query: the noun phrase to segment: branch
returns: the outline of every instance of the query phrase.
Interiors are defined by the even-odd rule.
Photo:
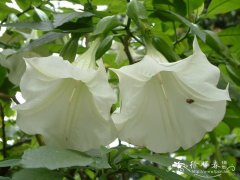
[[[0,92],[0,99],[4,100],[5,101],[9,101],[13,100],[16,104],[20,104],[18,100],[17,100],[15,96],[10,96]]]
[[[4,115],[5,117],[4,112],[4,110],[2,106],[2,104],[0,104],[0,115],[2,126],[2,141],[3,145],[1,146],[3,146],[2,151],[3,158],[5,159],[7,155],[6,146],[7,148],[6,137],[5,128]]]
[[[118,36],[119,40],[120,40],[124,47],[124,51],[129,61],[129,64],[134,64],[134,61],[130,52],[128,45],[129,45],[128,40],[129,42],[129,36],[126,35],[125,38],[123,38],[120,36]],[[113,30],[111,31],[115,34],[117,34],[117,32]]]

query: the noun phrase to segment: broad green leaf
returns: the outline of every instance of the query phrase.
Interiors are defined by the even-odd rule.
[[[98,169],[111,168],[111,167],[108,162],[108,154],[111,150],[112,149],[108,149],[104,147],[99,148],[101,149],[94,149],[87,152],[85,153],[90,156],[94,159],[94,162],[89,165],[91,167]]]
[[[231,27],[221,30],[218,34],[218,35],[222,41],[223,42],[228,45],[235,45],[239,47],[240,50],[240,43],[239,45],[240,39],[240,27],[239,25],[237,26]]]
[[[105,35],[110,31],[116,27],[120,25],[120,22],[118,18],[116,17],[118,16],[107,16],[100,20],[96,26],[96,27],[93,33],[94,36],[102,34]]]
[[[80,35],[76,35],[72,34],[72,36],[69,40],[65,45],[61,51],[60,54],[63,58],[63,59],[67,60],[71,62],[73,62],[76,56],[78,47],[78,41],[80,37]]]
[[[203,41],[208,45],[212,48],[212,49],[218,53],[222,54],[222,55],[226,56],[230,55],[227,53],[229,53],[227,48],[226,45],[223,44],[215,32],[207,30],[205,30],[206,36],[206,41]]]
[[[0,24],[0,26],[7,27],[13,27],[19,29],[35,29],[45,31],[49,31],[54,29],[52,28],[54,28],[52,23],[50,22],[18,22],[16,23],[12,23]]]
[[[228,125],[226,123],[222,122],[214,129],[214,131],[216,135],[216,136],[220,137],[226,135],[230,133],[230,129]]]
[[[96,59],[97,59],[101,58],[104,54],[105,52],[109,50],[112,44],[112,40],[114,36],[109,36],[107,37],[102,41],[97,50],[96,55]]]
[[[205,0],[196,0],[198,1],[194,0],[184,0],[187,5],[187,10],[188,8],[191,12],[192,11],[200,7],[204,1]]]
[[[19,165],[20,160],[18,159],[10,159],[8,160],[0,161],[0,167],[5,167]]]
[[[67,34],[63,33],[49,32],[38,39],[33,41],[23,48],[22,50],[31,50],[33,48],[46,44],[50,42],[61,38],[65,36]]]
[[[136,0],[132,0],[132,2],[131,0],[127,7],[127,12],[126,12],[129,18],[133,19],[133,21],[137,24],[141,23],[140,22],[140,21],[145,20],[147,19],[147,15],[144,5],[140,2]]]
[[[42,146],[42,147],[35,149],[30,149],[24,152],[24,154],[22,158],[21,163],[24,167],[31,168],[47,168],[52,170],[54,169],[70,167],[77,166],[86,166],[91,164],[94,160],[90,157],[83,154],[77,151],[70,150],[58,148],[47,146]]]
[[[70,21],[76,18],[91,17],[94,15],[95,14],[93,14],[89,12],[70,12],[72,13],[59,14],[55,14],[54,17],[54,21],[53,23],[54,27],[58,27],[65,23]]]
[[[188,14],[187,12],[188,16],[192,16],[190,15],[194,12],[197,14],[195,15],[200,15],[202,12],[204,8],[204,0],[184,0],[187,6],[187,8],[186,8],[188,12]]]
[[[30,1],[32,0],[16,0],[17,5],[23,10],[25,10],[29,8],[32,2]]]
[[[180,15],[185,16],[187,12],[186,6],[186,2],[185,4],[184,0],[153,0],[153,5],[155,14],[157,14],[160,19],[164,21],[168,21],[172,19],[166,15],[168,14],[162,13],[162,11],[166,11],[170,10],[175,12]],[[179,8],[180,7],[182,8]]]
[[[239,0],[211,0],[211,2],[208,8],[208,10],[206,14],[206,17],[211,17],[217,14],[223,14],[239,8],[240,8],[240,5]]]
[[[17,172],[13,175],[12,180],[62,180],[63,178],[63,176],[59,173],[55,171],[51,171],[46,169],[23,169],[18,172]]]
[[[126,9],[126,0],[119,0],[115,1],[117,0],[111,1],[107,0],[108,2],[107,7],[108,5],[108,9],[107,9],[110,14],[112,14],[125,13]]]
[[[185,16],[187,11],[185,2],[183,1],[185,0],[173,0],[173,5],[174,9],[176,12],[177,13],[183,16]]]

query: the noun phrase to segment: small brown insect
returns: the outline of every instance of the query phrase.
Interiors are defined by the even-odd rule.
[[[189,104],[191,104],[195,101],[192,99],[186,99],[186,102]]]

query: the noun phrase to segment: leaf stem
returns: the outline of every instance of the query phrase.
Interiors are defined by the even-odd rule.
[[[182,38],[178,39],[176,39],[175,43],[174,41],[174,46],[175,46],[186,38],[187,38],[187,37],[190,32],[190,28],[189,27],[187,31]]]

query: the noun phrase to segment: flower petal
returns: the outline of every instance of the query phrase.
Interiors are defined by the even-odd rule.
[[[39,57],[25,59],[26,64],[27,68],[26,72],[24,74],[20,84],[23,96],[26,100],[34,98],[36,95],[45,92],[49,85],[49,81],[52,81],[61,78],[72,78],[76,80],[80,80],[84,82],[90,81],[95,76],[96,72],[97,71],[89,71],[81,70],[78,68],[74,66],[67,61],[65,61],[60,57],[54,56],[50,56],[48,57],[43,57],[39,58]]]
[[[50,57],[45,59],[45,61],[41,61],[42,58],[33,60],[26,60],[27,64],[27,70],[23,77],[21,84],[22,91],[27,99],[26,103],[16,106],[15,109],[17,109],[18,115],[17,123],[24,132],[31,134],[42,134],[47,144],[59,146],[84,151],[94,148],[97,148],[101,145],[106,145],[113,141],[116,137],[116,131],[113,123],[110,118],[110,108],[114,101],[114,94],[107,82],[106,72],[105,75],[102,69],[97,71],[91,72],[92,74],[83,77],[86,73],[66,62],[62,61],[58,58],[52,59]],[[89,82],[85,82],[80,79],[82,79]],[[105,92],[105,94],[101,94],[101,92]]]
[[[98,109],[98,110],[105,119],[109,119],[110,117],[110,112],[111,106],[115,103],[117,99],[115,94],[109,84],[107,83],[108,81],[107,73],[106,73],[104,65],[101,59],[100,61],[97,61],[98,67],[97,72],[96,70],[95,78],[85,84],[88,86],[89,90],[92,94],[93,95],[95,100],[96,106]]]

